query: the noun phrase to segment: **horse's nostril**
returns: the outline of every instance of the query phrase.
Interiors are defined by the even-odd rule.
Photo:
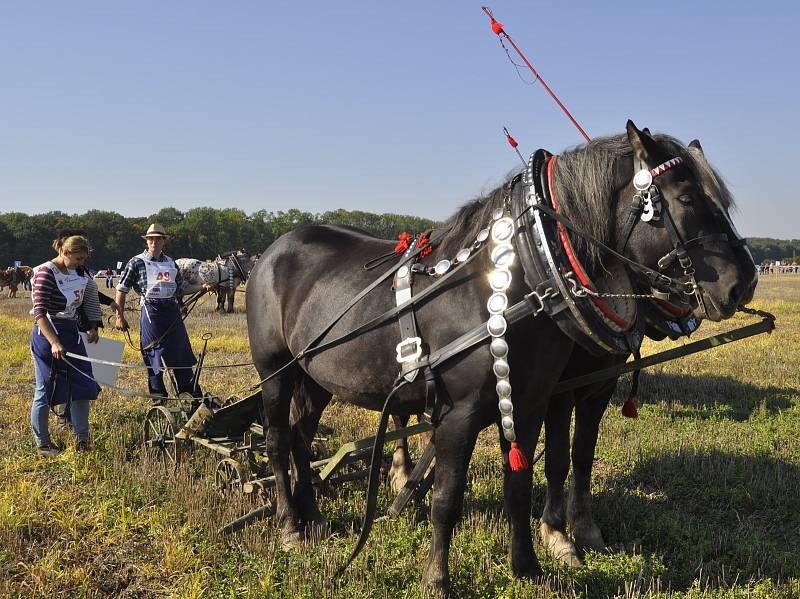
[[[739,283],[732,287],[729,298],[730,303],[734,306],[738,306],[744,295],[744,286]]]

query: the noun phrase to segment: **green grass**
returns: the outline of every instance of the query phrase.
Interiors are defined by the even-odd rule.
[[[467,597],[605,598],[800,598],[800,327],[800,276],[763,277],[754,305],[777,315],[777,331],[652,368],[641,376],[639,421],[626,420],[618,410],[629,384],[624,378],[603,422],[595,467],[594,512],[611,550],[606,554],[589,553],[584,567],[564,569],[540,548],[538,553],[549,580],[547,586],[514,580],[509,572],[507,527],[502,509],[502,472],[495,431],[483,432],[470,468],[464,520],[455,533],[450,563],[454,596]],[[96,446],[88,455],[69,450],[53,461],[35,457],[29,419],[34,374],[29,354],[29,299],[0,300],[0,505],[0,595],[15,597],[386,597],[419,597],[419,582],[431,534],[430,522],[405,512],[399,519],[378,521],[367,547],[341,581],[333,582],[333,573],[352,548],[364,508],[365,482],[346,483],[319,500],[337,535],[299,552],[283,552],[272,521],[265,520],[225,539],[215,531],[252,507],[245,499],[222,500],[210,484],[217,456],[198,448],[172,477],[162,474],[143,458],[139,434],[147,402],[104,391],[92,409],[91,424]],[[234,315],[214,315],[212,299],[196,309],[187,323],[197,351],[202,332],[212,332],[207,364],[249,362],[245,320],[241,304]],[[326,450],[373,432],[377,415],[334,403],[323,420],[335,430]],[[202,384],[223,398],[257,381],[253,368],[205,371]],[[540,465],[535,472],[533,525],[544,501],[544,478]],[[117,384],[142,391],[147,387],[141,371],[125,371]],[[706,322],[700,332],[704,336],[753,320],[739,317],[721,325]],[[384,487],[378,500],[384,512],[392,498]],[[662,350],[670,343],[647,343],[644,354]],[[127,348],[124,361],[138,363],[138,353]],[[121,340],[121,334],[105,329],[104,334]]]

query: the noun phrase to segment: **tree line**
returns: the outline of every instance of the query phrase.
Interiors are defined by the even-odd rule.
[[[785,240],[769,238],[759,238],[754,237],[746,239],[754,257],[754,261],[758,264],[772,263],[776,261],[784,261],[790,264],[800,264],[800,239]]]
[[[303,224],[332,224],[355,226],[381,238],[396,240],[400,232],[416,233],[438,225],[433,220],[412,216],[386,213],[380,214],[340,209],[317,214],[294,209],[275,212],[260,210],[249,215],[238,209],[193,208],[185,212],[170,207],[145,217],[126,217],[112,211],[92,210],[82,214],[68,214],[58,211],[35,215],[18,212],[0,213],[0,267],[11,265],[16,261],[33,266],[40,264],[54,256],[51,244],[60,229],[79,228],[85,231],[93,248],[89,262],[92,269],[115,268],[118,261],[126,262],[130,257],[143,251],[146,247],[141,237],[151,222],[162,223],[170,236],[166,252],[174,258],[185,257],[208,259],[225,252],[240,249],[252,254],[263,252],[277,237]]]
[[[212,258],[221,253],[241,248],[252,254],[263,252],[277,237],[303,224],[334,224],[358,227],[380,238],[395,239],[402,232],[416,233],[437,225],[435,221],[414,216],[387,213],[383,214],[339,209],[318,214],[293,209],[275,212],[260,210],[249,215],[238,209],[193,208],[185,212],[170,207],[145,217],[126,217],[112,211],[92,210],[81,215],[56,212],[34,215],[18,212],[0,213],[0,269],[18,262],[29,265],[37,265],[54,256],[51,243],[60,229],[70,227],[84,229],[94,248],[90,259],[91,267],[97,269],[115,267],[118,261],[125,261],[145,248],[141,236],[152,221],[163,224],[170,235],[168,254],[174,257]],[[747,238],[757,265],[778,260],[800,264],[800,239],[784,240],[769,238]]]

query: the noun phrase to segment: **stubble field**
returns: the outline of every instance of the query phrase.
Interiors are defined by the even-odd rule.
[[[507,529],[502,508],[502,472],[496,430],[484,430],[472,461],[463,522],[456,530],[450,562],[454,597],[797,598],[800,592],[800,275],[762,276],[753,306],[777,315],[777,331],[651,368],[641,376],[639,420],[624,419],[618,410],[630,384],[624,377],[602,425],[594,476],[594,512],[610,550],[586,555],[583,568],[561,568],[540,548],[536,549],[549,579],[548,586],[514,580],[509,571]],[[419,581],[431,533],[430,523],[409,513],[379,521],[365,550],[339,582],[332,582],[333,572],[349,553],[364,511],[365,481],[346,483],[320,499],[321,509],[331,522],[334,537],[299,551],[284,552],[271,520],[263,520],[235,535],[221,538],[216,530],[253,507],[246,499],[222,499],[214,490],[211,476],[218,456],[196,450],[174,475],[165,475],[146,460],[141,449],[142,420],[150,402],[103,390],[90,415],[95,449],[85,454],[75,453],[63,431],[53,436],[68,449],[56,459],[37,458],[30,429],[33,369],[28,346],[31,329],[28,293],[21,299],[0,299],[0,595],[14,597],[419,597]],[[212,332],[205,364],[230,364],[250,361],[243,305],[232,315],[215,315],[212,298],[194,311],[186,323],[197,352],[201,333]],[[325,443],[329,451],[348,441],[373,434],[377,415],[334,403],[322,421],[335,431]],[[252,367],[206,371],[202,381],[206,390],[225,398],[258,380]],[[544,479],[541,462],[534,471],[534,527],[544,502]],[[704,323],[698,338],[755,321],[753,317],[739,316],[721,325]],[[123,388],[147,390],[142,371],[125,371],[117,382]],[[669,347],[670,343],[646,343],[645,355]],[[128,347],[122,361],[139,364],[140,356]],[[385,511],[392,497],[384,486],[379,509]],[[122,340],[122,336],[107,327],[101,334]]]

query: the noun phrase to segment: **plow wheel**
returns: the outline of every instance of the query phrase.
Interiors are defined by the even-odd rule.
[[[249,480],[249,474],[243,465],[237,460],[230,458],[224,458],[218,462],[215,472],[214,479],[214,489],[224,497],[229,497],[242,494],[244,483]]]
[[[154,406],[148,412],[145,418],[143,429],[143,438],[145,453],[149,460],[159,462],[163,466],[165,473],[174,473],[180,458],[180,441],[175,438],[178,428],[172,412],[164,406]]]

